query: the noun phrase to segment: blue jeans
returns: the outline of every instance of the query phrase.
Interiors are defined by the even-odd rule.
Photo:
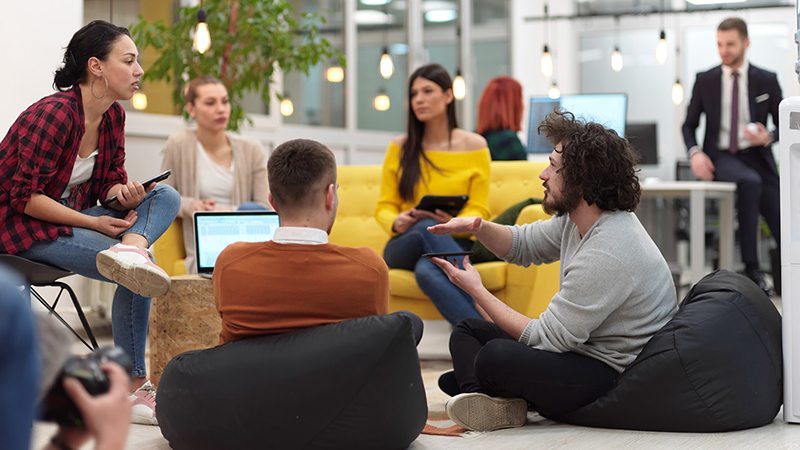
[[[260,204],[255,202],[247,202],[240,204],[236,211],[264,211],[269,210]]]
[[[0,409],[0,437],[3,449],[16,450],[29,450],[31,431],[38,389],[39,373],[39,362],[29,295],[19,288],[27,283],[5,267],[0,267],[0,344]]]
[[[73,236],[62,236],[54,241],[39,241],[26,251],[18,253],[20,257],[57,266],[88,278],[104,281],[109,281],[98,272],[96,265],[96,257],[98,253],[120,242],[120,238],[113,238],[93,230],[73,227]],[[115,345],[126,351],[133,363],[133,377],[146,377],[145,352],[150,305],[150,299],[137,295],[118,284],[112,306],[112,327]],[[138,215],[136,223],[118,237],[130,233],[141,234],[151,244],[166,231],[177,215],[180,205],[180,196],[172,187],[159,184],[147,194],[144,200],[134,209]],[[111,216],[123,219],[128,211],[118,211],[101,206],[96,206],[80,212],[92,216]]]
[[[437,224],[434,219],[426,219],[418,222],[406,232],[392,238],[387,244],[384,250],[384,259],[389,267],[414,271],[417,283],[421,289],[431,300],[445,319],[453,325],[468,317],[481,317],[474,306],[474,300],[464,291],[451,283],[443,271],[426,258],[421,258],[421,254],[436,252],[459,252],[471,247],[471,242],[466,240],[457,240],[449,235],[435,235],[427,231],[427,227]],[[461,267],[464,258],[460,256],[458,263]]]

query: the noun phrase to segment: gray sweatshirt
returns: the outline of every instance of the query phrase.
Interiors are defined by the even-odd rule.
[[[656,331],[666,324],[676,311],[676,294],[668,264],[635,215],[631,211],[603,212],[583,238],[568,214],[529,224],[512,226],[513,242],[510,252],[503,257],[507,262],[524,266],[561,261],[560,290],[552,299],[546,311],[528,323],[518,341],[534,348],[561,353],[571,351],[598,359],[621,372],[632,362]]]

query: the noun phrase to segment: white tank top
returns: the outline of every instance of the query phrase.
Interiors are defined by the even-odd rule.
[[[75,162],[71,176],[66,189],[62,194],[60,198],[68,198],[73,187],[77,186],[89,180],[91,176],[98,154],[98,150],[93,151],[87,158],[82,158],[78,155]]]
[[[208,155],[202,145],[198,141],[197,154],[197,178],[199,185],[199,198],[216,200],[216,207],[230,207],[232,204],[232,193],[234,181],[233,172],[234,167],[232,162],[230,168],[223,167],[213,161]]]

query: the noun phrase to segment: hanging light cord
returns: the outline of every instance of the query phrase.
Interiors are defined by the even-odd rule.
[[[548,5],[546,2],[544,5],[544,12],[545,18],[543,30],[544,32],[544,37],[543,35],[545,45],[547,45],[549,37],[549,24]]]

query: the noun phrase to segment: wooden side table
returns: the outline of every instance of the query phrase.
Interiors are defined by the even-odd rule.
[[[195,275],[182,275],[173,277],[170,291],[162,297],[152,298],[149,329],[150,349],[150,379],[156,388],[165,367],[171,359],[181,353],[192,350],[210,348],[218,345],[221,328],[221,320],[215,305],[211,280]]]

